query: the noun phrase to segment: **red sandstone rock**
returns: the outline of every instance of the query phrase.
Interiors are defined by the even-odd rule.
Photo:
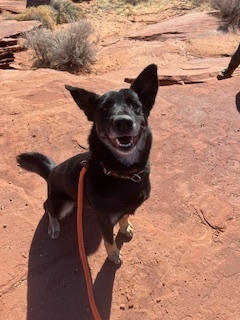
[[[35,27],[37,27],[41,25],[42,24],[38,21],[33,21],[35,20],[29,21],[25,21],[5,20],[0,20],[0,39],[15,36],[20,35],[20,34],[31,30]]]
[[[201,34],[209,33],[209,35],[214,32],[216,32],[219,26],[219,16],[217,12],[198,12],[194,13],[190,13],[190,14],[177,17],[156,24],[150,25],[143,29],[130,34],[127,37],[132,39],[150,41],[165,41],[171,39],[183,39],[195,37],[199,36]]]
[[[5,10],[15,13],[19,13],[24,11],[26,7],[27,3],[27,0],[1,0],[0,5],[0,11]]]
[[[239,214],[240,124],[239,71],[235,72],[233,78],[219,82],[212,76],[210,82],[187,85],[161,86],[150,118],[154,139],[151,157],[151,172],[152,190],[150,199],[138,210],[132,220],[135,234],[131,242],[122,244],[124,263],[118,271],[107,259],[103,244],[89,259],[94,285],[95,297],[102,319],[155,320],[205,319],[210,320],[239,320],[240,313],[239,300],[240,292],[239,281],[240,267],[239,248],[240,238],[239,234],[240,224]],[[134,79],[143,65],[127,60],[120,70],[100,75],[76,76],[68,73],[44,69],[33,71],[0,70],[1,113],[0,124],[1,160],[0,181],[0,253],[1,257],[0,272],[0,318],[9,320],[24,319],[30,320],[91,319],[82,269],[77,246],[75,217],[71,216],[62,222],[62,235],[56,242],[47,237],[47,220],[43,215],[43,202],[46,196],[46,183],[38,176],[22,170],[16,165],[15,156],[21,152],[33,150],[43,152],[59,162],[81,151],[80,145],[87,146],[87,136],[91,126],[65,89],[65,83],[101,93],[130,85],[124,82],[124,78]],[[181,76],[206,78],[226,61],[196,60],[186,63],[180,58],[182,70],[171,65],[170,59],[168,69],[159,68],[159,75],[182,80]],[[98,231],[93,222],[86,229],[86,248],[95,243]]]
[[[8,20],[2,21],[0,19],[0,69],[6,69],[10,68],[10,64],[14,62],[15,56],[14,58],[14,53],[18,52],[23,50],[23,48],[18,42],[18,36],[23,33],[31,30],[35,27],[37,27],[41,25],[42,24],[38,21],[23,21],[21,22]]]

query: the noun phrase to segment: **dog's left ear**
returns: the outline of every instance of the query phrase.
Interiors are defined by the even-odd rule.
[[[83,110],[89,121],[93,121],[94,119],[94,114],[97,104],[97,100],[99,97],[99,95],[95,93],[79,88],[70,86],[69,85],[65,85],[65,88],[70,91],[71,94],[74,100],[79,107],[79,108]]]
[[[158,80],[157,67],[155,64],[151,64],[143,70],[135,80],[131,86],[130,88],[137,93],[139,98],[143,104],[143,105],[147,107],[148,113],[149,114],[155,102],[155,100],[158,90],[159,85]]]

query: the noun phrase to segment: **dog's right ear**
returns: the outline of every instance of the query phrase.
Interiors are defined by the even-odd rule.
[[[80,88],[74,87],[67,85],[65,85],[65,88],[70,91],[71,94],[74,100],[79,107],[79,108],[83,110],[89,121],[93,121],[94,119],[94,114],[97,104],[97,100],[100,96],[97,94]]]

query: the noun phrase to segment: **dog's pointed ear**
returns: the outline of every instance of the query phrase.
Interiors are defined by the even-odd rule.
[[[149,114],[155,102],[155,100],[158,90],[159,85],[158,80],[157,67],[155,64],[151,64],[142,71],[139,75],[134,81],[130,88],[137,93],[139,98],[143,104],[148,110],[148,114]]]
[[[70,91],[71,94],[74,100],[79,107],[79,108],[83,110],[89,121],[93,121],[94,119],[94,114],[97,104],[97,100],[99,97],[99,95],[95,93],[79,88],[70,86],[69,85],[65,85],[65,88]]]

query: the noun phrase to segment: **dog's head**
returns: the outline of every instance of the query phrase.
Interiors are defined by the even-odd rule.
[[[115,154],[122,158],[127,157],[133,159],[130,161],[128,158],[127,162],[132,162],[134,157],[144,146],[145,133],[148,128],[148,124],[147,119],[154,104],[156,95],[158,90],[158,85],[157,66],[153,64],[145,68],[135,80],[129,89],[122,89],[118,91],[111,91],[101,95],[78,88],[69,86],[65,86],[70,92],[77,105],[84,111],[89,121],[93,121],[94,128],[102,142]]]

